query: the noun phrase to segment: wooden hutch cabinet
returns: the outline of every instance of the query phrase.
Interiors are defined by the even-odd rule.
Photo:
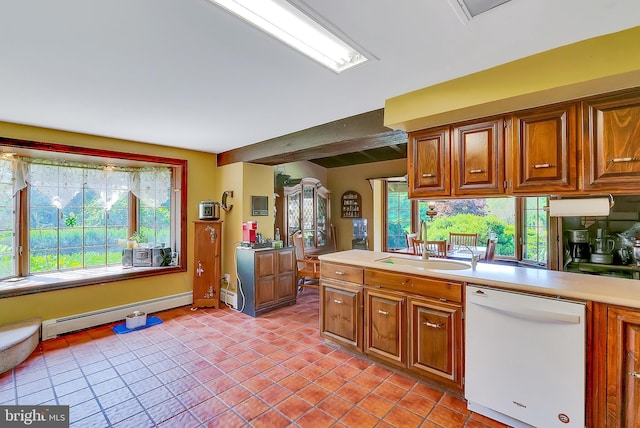
[[[412,132],[408,136],[408,165],[409,197],[412,198],[450,195],[450,159],[449,126]]]
[[[323,186],[319,180],[312,178],[303,178],[298,185],[283,188],[284,204],[284,228],[286,232],[288,245],[294,245],[289,238],[298,230],[302,231],[305,245],[305,253],[312,254],[329,246],[330,242],[331,208],[330,201],[331,192]]]
[[[221,269],[221,255],[222,225],[222,221],[195,221],[195,235],[193,301],[194,306],[203,307],[212,307],[219,308],[220,301]]]
[[[598,190],[617,193],[636,192],[640,190],[640,90],[625,93],[585,100],[582,105],[584,126],[583,142],[584,168],[584,190]]]
[[[574,192],[578,190],[577,112],[577,103],[536,109],[514,113],[511,120],[512,134],[512,153],[508,153],[507,162],[512,166],[508,178],[512,193],[537,193],[541,194]]]
[[[453,162],[452,193],[456,195],[478,195],[501,194],[505,192],[504,160],[504,132],[505,118],[496,118],[477,122],[455,125],[453,129]]]

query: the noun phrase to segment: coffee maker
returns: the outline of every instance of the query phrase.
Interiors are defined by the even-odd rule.
[[[590,259],[589,231],[586,229],[568,230],[568,237],[569,249],[572,262],[576,263],[581,262],[588,262]]]

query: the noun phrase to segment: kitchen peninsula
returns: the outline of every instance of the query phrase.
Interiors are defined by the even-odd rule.
[[[453,269],[426,269],[419,257],[372,251],[350,250],[321,256],[321,286],[320,317],[321,333],[327,340],[376,360],[436,382],[450,389],[464,390],[464,345],[466,301],[464,288],[469,285],[490,287],[585,302],[586,306],[585,380],[586,426],[613,426],[635,420],[635,415],[625,409],[639,409],[637,380],[640,367],[634,367],[640,345],[634,334],[640,327],[640,283],[634,280],[480,263],[473,270],[470,264],[457,266]]]

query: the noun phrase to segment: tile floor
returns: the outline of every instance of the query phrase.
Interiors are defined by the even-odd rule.
[[[258,318],[252,318],[227,308],[222,310],[179,308],[155,314],[165,322],[150,328],[118,336],[110,330],[115,324],[97,327],[46,341],[24,362],[13,370],[0,375],[0,404],[70,404],[71,425],[75,427],[241,427],[407,427],[484,428],[505,426],[480,415],[469,412],[463,399],[457,395],[325,344],[318,330],[318,290],[308,289],[300,295],[297,305],[273,311]]]

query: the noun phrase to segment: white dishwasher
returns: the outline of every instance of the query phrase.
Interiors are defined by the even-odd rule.
[[[515,427],[585,427],[585,303],[544,297],[481,286],[467,285],[466,290],[465,333],[465,397],[471,410]]]

